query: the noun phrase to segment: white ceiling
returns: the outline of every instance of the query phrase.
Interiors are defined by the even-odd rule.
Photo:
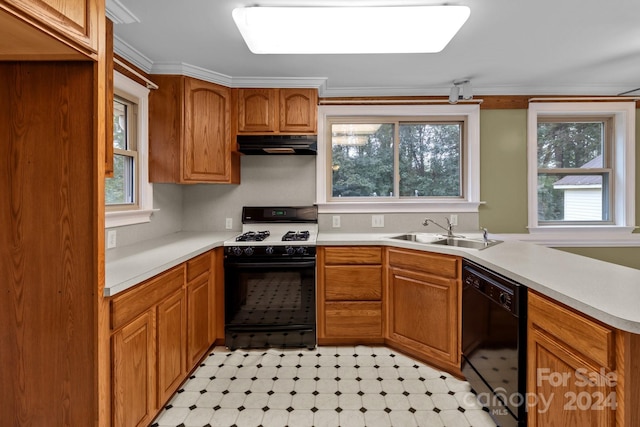
[[[255,55],[248,50],[231,17],[234,7],[256,5],[252,0],[107,0],[108,16],[114,19],[115,49],[117,53],[149,73],[169,74],[179,73],[234,87],[277,87],[318,86],[321,96],[356,96],[447,95],[454,80],[471,78],[475,95],[614,95],[640,87],[640,0],[461,0],[455,3],[470,6],[471,14],[465,25],[442,52],[433,54],[336,55]],[[443,4],[435,1],[389,1],[265,0],[258,5],[398,5]],[[309,22],[308,31],[331,31],[331,22]],[[140,22],[116,23],[126,19]]]

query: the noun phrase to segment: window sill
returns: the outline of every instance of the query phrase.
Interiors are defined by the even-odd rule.
[[[509,238],[530,242],[552,247],[635,247],[640,246],[640,233],[634,234],[635,226],[548,226],[546,227],[529,227],[529,234],[508,235]]]
[[[360,202],[348,201],[343,202],[318,203],[318,212],[322,214],[339,213],[413,213],[417,212],[422,213],[440,212],[455,213],[477,213],[479,205],[484,202],[452,201],[434,201],[430,202],[406,201],[382,202]]]
[[[105,228],[111,228],[129,225],[139,224],[143,223],[150,222],[150,218],[153,213],[159,209],[150,209],[148,210],[115,211],[107,212],[105,214]]]

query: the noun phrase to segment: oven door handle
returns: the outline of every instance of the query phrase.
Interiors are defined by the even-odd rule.
[[[225,262],[224,266],[234,268],[304,268],[315,267],[317,261],[313,260],[307,261],[292,261],[284,262],[280,261],[270,262]]]

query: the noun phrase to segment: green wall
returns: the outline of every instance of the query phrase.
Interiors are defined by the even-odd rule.
[[[479,224],[494,233],[527,233],[527,156],[526,152],[527,140],[527,110],[481,110],[480,126],[481,156],[481,200],[487,202],[479,208]],[[635,268],[640,270],[640,247],[582,247],[578,248],[559,248],[570,252]],[[640,224],[640,170],[636,170],[636,225]],[[640,165],[640,123],[640,113],[636,111],[636,165]]]

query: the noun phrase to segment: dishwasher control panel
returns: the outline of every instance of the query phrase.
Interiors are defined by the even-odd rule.
[[[464,285],[475,289],[494,302],[498,304],[508,311],[517,316],[519,315],[518,300],[518,296],[519,284],[482,267],[476,264],[471,263],[465,260],[463,264],[462,277]]]

